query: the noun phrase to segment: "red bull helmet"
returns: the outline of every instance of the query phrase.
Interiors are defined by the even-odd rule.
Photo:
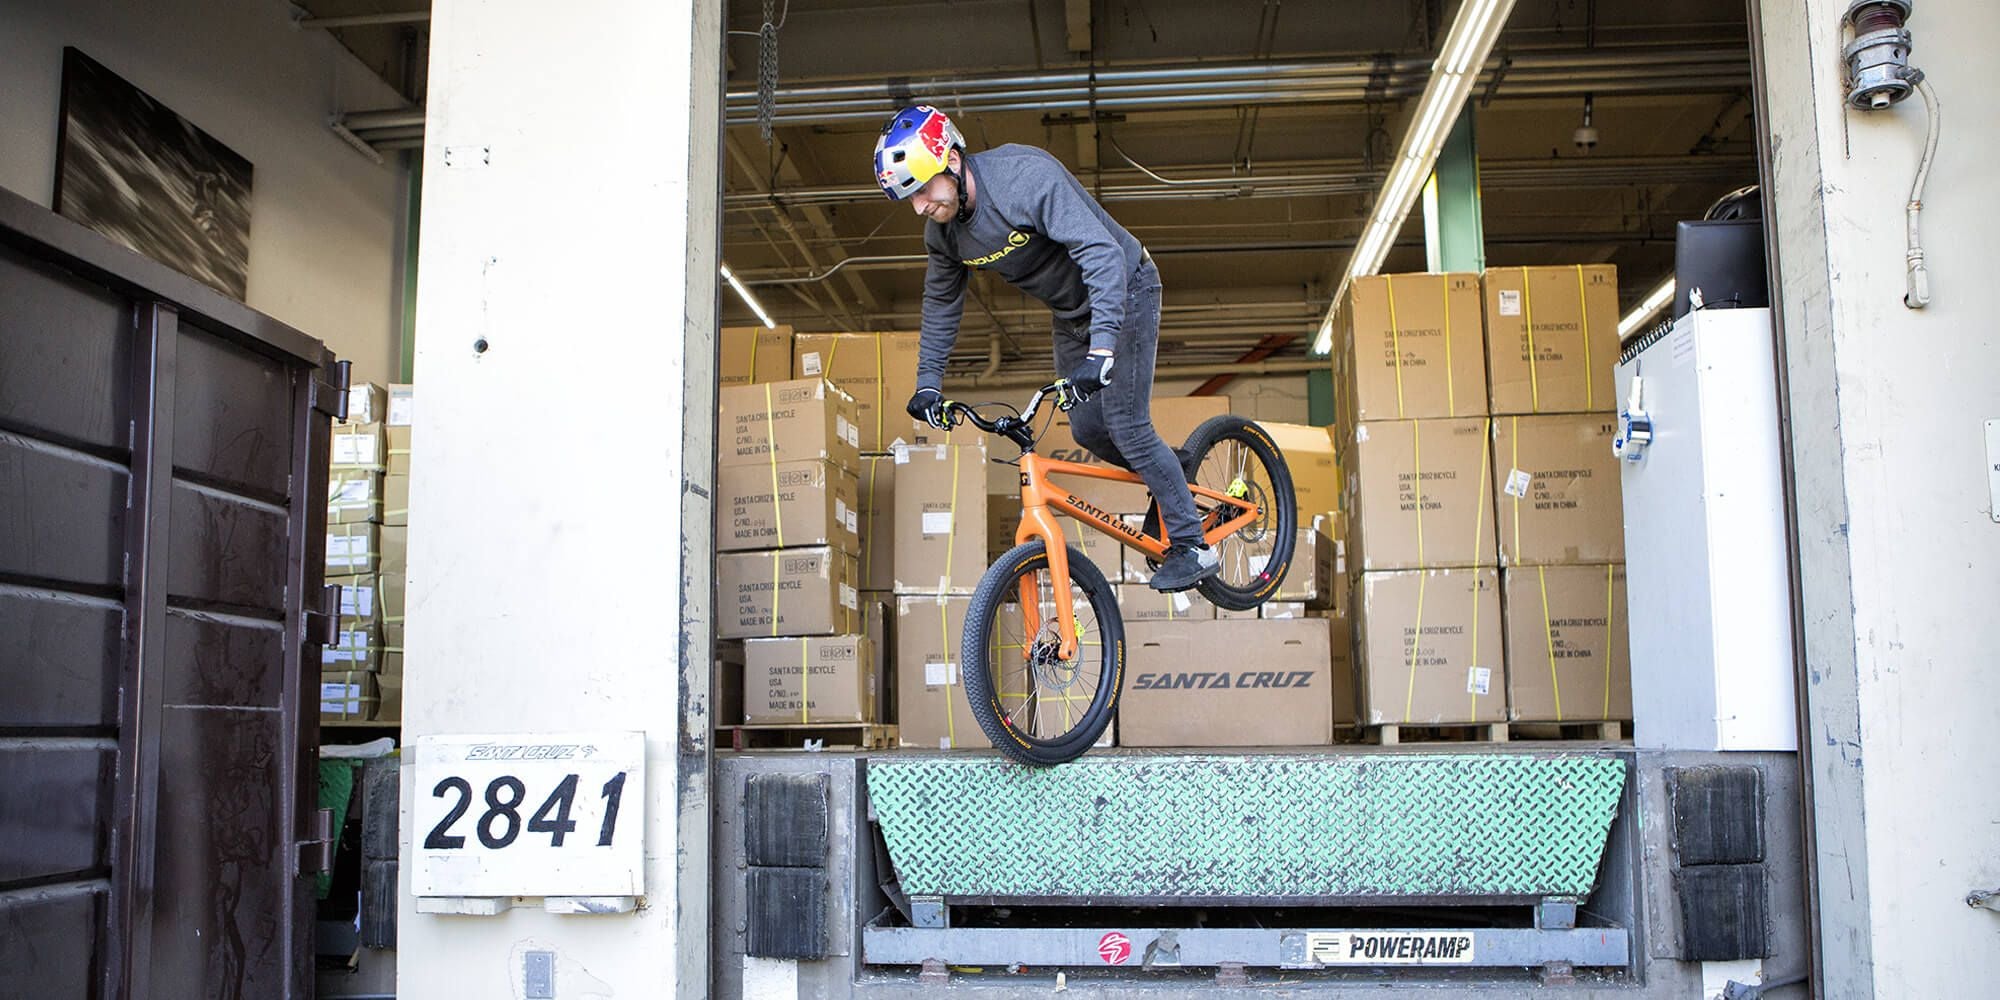
[[[962,150],[967,146],[964,138],[944,113],[930,106],[917,105],[901,109],[883,128],[874,151],[874,162],[878,183],[891,200],[904,200],[919,190],[936,175],[947,170],[949,151],[954,148]]]

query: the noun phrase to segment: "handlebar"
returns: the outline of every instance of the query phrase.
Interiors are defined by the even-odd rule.
[[[1020,413],[1004,415],[990,420],[979,413],[975,406],[948,400],[943,405],[947,424],[953,428],[967,421],[982,431],[1007,437],[1027,451],[1034,446],[1033,423],[1041,405],[1052,397],[1061,410],[1069,410],[1076,402],[1069,392],[1067,380],[1060,379],[1037,390]]]

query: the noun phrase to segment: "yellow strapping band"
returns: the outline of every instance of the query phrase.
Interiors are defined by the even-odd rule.
[[[949,511],[952,521],[952,528],[947,537],[947,557],[945,563],[944,585],[941,589],[940,597],[950,592],[955,544],[955,539],[959,529],[956,519],[956,505],[959,487],[959,449],[951,446],[952,460],[952,485],[949,504]]]
[[[1393,276],[1384,276],[1385,287],[1387,294],[1391,325],[1393,358],[1392,363],[1395,372],[1398,402],[1398,418],[1405,416],[1401,370],[1403,365],[1400,343],[1399,325],[1396,313],[1393,286]]]
[[[882,447],[882,415],[889,401],[885,398],[886,386],[886,374],[883,369],[881,350],[881,334],[872,335],[875,345],[876,388],[877,402],[875,409],[875,441],[878,448]]]
[[[943,662],[945,680],[943,691],[945,697],[944,712],[947,725],[947,741],[954,750],[958,746],[955,735],[954,698],[952,692],[951,658],[952,654],[949,638],[948,610],[945,599],[941,596],[937,603],[940,616],[940,642],[941,654],[946,658]]]
[[[771,475],[773,514],[776,524],[779,548],[783,548],[782,519],[779,507],[776,444],[776,434],[774,426],[772,391],[770,383],[764,383],[764,390],[767,420],[765,430],[769,442],[770,470]],[[772,611],[771,620],[771,636],[777,636],[779,627],[780,580],[782,560],[775,552],[772,557],[773,572],[771,594]]]
[[[1558,675],[1553,647],[1553,633],[1549,611],[1546,587],[1546,567],[1537,566],[1540,588],[1549,666],[1551,678],[1556,720],[1559,723],[1563,721],[1563,716]]]
[[[1579,329],[1582,339],[1586,365],[1585,376],[1586,400],[1586,410],[1595,410],[1594,399],[1594,388],[1595,370],[1591,355],[1590,334],[1584,284],[1583,265],[1575,265],[1579,298],[1578,305]]]
[[[1531,399],[1533,412],[1540,412],[1538,376],[1538,358],[1535,346],[1532,318],[1531,293],[1528,270],[1524,265],[1521,269],[1522,277],[1522,293],[1524,317],[1528,347],[1531,379]]]
[[[1614,597],[1613,590],[1614,582],[1613,577],[1615,566],[1611,564],[1606,564],[1606,608],[1604,650],[1603,704],[1601,718],[1606,720],[1610,718],[1609,708],[1610,688],[1615,648],[1612,643],[1613,629]]]
[[[1420,570],[1418,596],[1413,634],[1408,655],[1408,682],[1405,713],[1402,721],[1407,724],[1412,721],[1412,714],[1417,661],[1422,641],[1422,627],[1425,596],[1430,570]]]
[[[1493,429],[1493,421],[1490,416],[1486,418],[1482,434],[1481,465],[1479,481],[1475,497],[1475,535],[1472,556],[1474,565],[1478,566],[1478,559],[1483,543],[1483,530],[1485,506],[1484,501],[1485,491],[1488,487],[1489,471],[1492,465],[1491,449],[1487,445],[1490,441]],[[1496,523],[1496,537],[1499,531]]]
[[[1455,368],[1453,364],[1450,313],[1450,279],[1448,275],[1441,280],[1443,304],[1443,333],[1446,355],[1446,369],[1448,404],[1448,412],[1450,416],[1456,417],[1455,390]]]
[[[875,510],[875,490],[881,457],[871,457],[866,459],[869,470],[867,509],[868,516],[872,517]],[[870,577],[869,572],[872,559],[872,546],[865,544],[862,546],[861,569],[864,587]],[[861,519],[862,514],[857,511],[857,519]]]
[[[746,384],[757,381],[756,377],[757,367],[757,354],[762,334],[753,327],[751,337],[751,348],[749,360],[749,367],[746,373]]]

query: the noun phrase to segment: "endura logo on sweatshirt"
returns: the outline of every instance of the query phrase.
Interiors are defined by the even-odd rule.
[[[969,267],[979,267],[993,263],[1003,258],[1018,248],[1027,244],[1031,238],[1026,234],[1014,229],[1007,237],[1007,245],[999,250],[981,257],[962,260],[963,264]]]

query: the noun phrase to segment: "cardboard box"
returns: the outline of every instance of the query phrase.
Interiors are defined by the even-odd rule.
[[[385,461],[383,466],[390,475],[408,476],[410,472],[412,427],[406,425],[389,425],[384,428]]]
[[[1180,447],[1200,424],[1215,416],[1229,413],[1229,401],[1227,396],[1180,397],[1166,396],[1152,399],[1151,410],[1154,427],[1169,447]],[[1105,510],[1117,513],[1144,513],[1150,496],[1148,490],[1140,484],[1055,476],[1053,482]],[[1110,465],[1075,442],[1069,413],[1058,412],[1037,447],[1037,453],[1044,457],[1105,467]],[[1012,466],[1001,465],[995,476],[993,493],[1018,493],[1018,471]]]
[[[337,634],[335,643],[321,647],[321,671],[346,671],[371,672],[380,670],[384,642],[380,629],[371,623],[362,627],[345,628]]]
[[[761,326],[724,327],[719,330],[719,361],[718,384],[721,388],[783,381],[791,377],[794,335],[791,326],[768,328]]]
[[[1350,396],[1350,412],[1356,421],[1458,417],[1485,414],[1487,405],[1484,328],[1480,311],[1479,276],[1469,273],[1385,275],[1356,278],[1350,285],[1342,350],[1346,357],[1341,388]]]
[[[327,520],[329,524],[344,524],[374,521],[379,523],[383,520],[385,495],[382,473],[361,469],[340,469],[330,472],[328,489]]]
[[[340,629],[378,627],[383,620],[384,610],[381,602],[377,575],[359,576],[329,576],[324,578],[325,585],[340,587],[339,609]]]
[[[1490,418],[1371,422],[1359,426],[1347,460],[1349,553],[1350,567],[1360,571],[1497,565],[1493,507],[1494,489],[1490,449],[1481,444],[1489,438]]]
[[[380,701],[380,695],[376,677],[373,673],[338,671],[334,672],[322,672],[320,686],[320,712],[322,721],[369,721],[375,718]]]
[[[717,727],[739,725],[744,716],[745,660],[745,640],[716,640],[713,647],[712,674],[709,707],[710,715]],[[729,746],[728,740],[718,740],[716,746]]]
[[[409,384],[390,384],[387,391],[387,415],[385,423],[389,426],[411,426],[413,421],[414,386]]]
[[[1336,542],[1316,528],[1307,527],[1297,530],[1290,566],[1279,588],[1272,596],[1271,600],[1301,602],[1312,608],[1333,607],[1337,581],[1335,570],[1336,562]]]
[[[386,448],[383,425],[379,423],[333,424],[330,447],[330,466],[335,469],[363,469],[381,471],[386,467]]]
[[[1331,632],[1331,683],[1333,699],[1333,721],[1336,728],[1353,727],[1359,725],[1360,680],[1355,667],[1353,652],[1354,633],[1352,620],[1344,616],[1330,616],[1326,618]]]
[[[897,449],[895,460],[894,518],[896,537],[893,551],[895,592],[911,594],[972,593],[987,565],[987,510],[984,490],[986,450],[979,446],[923,445]]]
[[[351,385],[348,394],[346,422],[354,424],[380,423],[386,419],[387,395],[382,385],[364,382]]]
[[[1610,564],[1599,566],[1538,566],[1509,568],[1504,572],[1503,593],[1507,626],[1509,716],[1513,721],[1560,722],[1625,720],[1632,718],[1631,665],[1628,638],[1625,566]]]
[[[743,721],[751,725],[773,725],[868,722],[875,720],[877,680],[874,653],[867,637],[859,634],[803,638],[754,638],[744,641]]]
[[[380,531],[380,545],[381,553],[378,572],[384,576],[401,576],[407,573],[408,551],[408,528],[404,526],[383,526]]]
[[[1217,608],[1197,592],[1191,590],[1168,594],[1155,591],[1145,584],[1116,584],[1114,588],[1121,616],[1125,623],[1164,621],[1214,620],[1217,616]]]
[[[1337,443],[1330,428],[1260,421],[1259,425],[1268,433],[1281,452],[1293,480],[1299,523],[1308,525],[1316,515],[1328,514],[1339,510],[1343,485],[1339,463]]]
[[[799,333],[794,344],[792,378],[824,377],[856,399],[862,452],[887,452],[896,444],[981,444],[985,438],[976,429],[967,425],[948,433],[910,418],[903,407],[916,390],[920,334],[916,332],[886,332],[878,333]]]
[[[1483,278],[1492,414],[1587,412],[1615,408],[1613,369],[1619,358],[1619,303],[1616,268],[1610,264],[1488,269]]]
[[[958,665],[969,597],[899,596],[896,603],[895,641],[896,707],[899,741],[901,746],[933,749],[990,748],[991,744],[971,714]]]
[[[391,474],[384,477],[383,496],[384,500],[382,522],[387,526],[408,526],[410,476],[406,474]]]
[[[861,589],[865,591],[894,591],[894,543],[896,538],[894,501],[895,463],[892,455],[862,455],[859,460],[861,465],[857,486],[857,500],[861,513],[859,540]]]
[[[1611,447],[1618,421],[1614,413],[1495,417],[1493,431],[1494,468],[1500,493],[1497,502],[1500,565],[1567,565],[1623,562],[1624,543],[1621,469]]]
[[[1023,504],[1018,494],[991,495],[987,496],[987,551],[989,564],[1014,547],[1023,512]],[[1107,579],[1117,583],[1117,578],[1107,569]]]
[[[1262,608],[1255,608],[1245,611],[1234,611],[1216,607],[1214,618],[1221,620],[1257,620],[1265,617],[1260,613]]]
[[[1148,565],[1149,556],[1141,550],[1121,545],[1121,562],[1123,570],[1122,582],[1144,584],[1150,581],[1154,572],[1153,568]],[[1126,524],[1135,530],[1144,531],[1144,514],[1128,514],[1122,515]]]
[[[808,460],[827,460],[846,469],[858,470],[859,436],[854,399],[821,379],[803,379],[726,388],[719,390],[718,467],[780,463]]]
[[[1254,613],[1256,617],[1267,620],[1288,620],[1308,617],[1308,609],[1305,603],[1300,601],[1279,601],[1275,600],[1266,602]],[[1235,615],[1253,614],[1251,612],[1240,612]]]
[[[1287,621],[1223,620],[1133,624],[1127,627],[1127,681],[1118,712],[1118,741],[1126,747],[1224,747],[1324,745],[1331,742],[1332,714],[1330,632],[1327,622],[1318,618]]]
[[[1505,722],[1505,671],[1498,573],[1492,568],[1373,572],[1360,575],[1354,620],[1364,724],[1429,725]]]
[[[325,576],[356,576],[377,573],[381,563],[381,526],[370,522],[331,525],[327,526],[324,565]]]
[[[399,670],[393,673],[385,671],[376,675],[379,700],[374,721],[388,723],[401,723],[403,715],[403,676]]]
[[[823,546],[743,553],[721,553],[716,558],[717,599],[715,636],[722,638],[809,636],[853,633],[859,624],[858,567],[854,555]]]
[[[404,621],[405,611],[406,577],[402,575],[376,576],[376,596],[385,626],[393,625],[400,628]]]
[[[822,459],[771,464],[719,468],[717,478],[715,546],[719,552],[825,545],[858,555],[861,551],[858,482],[856,474]]]

